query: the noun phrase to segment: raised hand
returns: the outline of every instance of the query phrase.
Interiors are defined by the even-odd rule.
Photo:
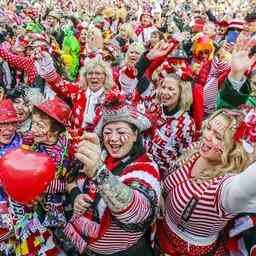
[[[101,157],[100,159],[101,154],[101,150],[100,143],[98,136],[94,133],[88,133],[86,132],[81,139],[81,141],[78,145],[76,150],[75,157],[81,161],[84,165],[84,172],[86,176],[90,178],[94,177],[98,169],[102,164]]]
[[[237,80],[241,80],[241,79],[244,74],[250,67],[255,60],[255,58],[250,59],[249,57],[249,53],[252,46],[255,45],[255,40],[251,39],[250,34],[245,32],[239,35],[237,42],[233,50],[231,61],[231,72],[230,76],[235,79]]]
[[[35,64],[38,74],[43,78],[47,76],[49,74],[55,71],[55,68],[54,63],[49,53],[45,52],[39,52],[36,56],[36,60]]]
[[[153,60],[153,59],[167,55],[173,48],[175,44],[174,42],[169,42],[160,41],[155,47],[151,49],[149,53],[147,54],[147,58],[151,60]]]

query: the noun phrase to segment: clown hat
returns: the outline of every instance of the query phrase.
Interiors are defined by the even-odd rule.
[[[67,124],[71,111],[70,107],[64,102],[64,101],[57,97],[53,97],[55,98],[46,101],[40,104],[34,106],[38,109],[45,113],[52,118],[60,123],[65,126],[67,126]]]

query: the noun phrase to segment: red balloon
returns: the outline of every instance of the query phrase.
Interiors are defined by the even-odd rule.
[[[0,177],[3,186],[8,195],[14,200],[20,203],[25,203],[23,204],[31,203],[34,199],[42,194],[46,189],[50,182],[54,179],[56,166],[49,156],[21,148],[16,150],[11,151],[4,155],[0,160]]]

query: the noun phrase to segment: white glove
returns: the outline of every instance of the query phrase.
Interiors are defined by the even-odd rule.
[[[49,53],[45,52],[40,52],[42,53],[39,53],[36,59],[35,66],[39,75],[43,78],[50,76],[48,75],[56,72],[52,58]]]

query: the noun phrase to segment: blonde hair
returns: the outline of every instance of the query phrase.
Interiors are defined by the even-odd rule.
[[[187,81],[183,81],[179,76],[174,73],[169,73],[165,75],[163,81],[162,79],[162,83],[165,79],[172,78],[178,81],[178,84],[180,95],[179,103],[178,104],[181,110],[185,111],[189,111],[193,102],[192,88],[191,83]],[[159,99],[159,94],[157,94],[157,98]]]
[[[206,125],[215,118],[220,115],[224,117],[224,119],[228,121],[228,126],[225,130],[224,135],[224,148],[223,152],[221,156],[221,163],[211,168],[209,168],[200,172],[200,176],[195,178],[197,181],[201,181],[213,179],[213,178],[223,176],[229,173],[240,173],[246,166],[248,164],[249,156],[245,151],[243,147],[242,143],[234,141],[234,135],[240,121],[240,118],[243,118],[243,112],[237,112],[242,116],[235,116],[229,113],[230,111],[222,109],[213,113],[206,121]],[[176,160],[176,164],[183,165],[190,160],[195,153],[199,153],[199,149],[200,143],[197,143],[194,147],[185,152],[181,157]]]
[[[82,85],[83,83],[83,88],[85,88],[85,90],[88,86],[86,78],[87,74],[93,70],[98,66],[101,68],[106,75],[106,77],[104,85],[105,91],[109,91],[112,87],[114,82],[113,81],[112,71],[108,63],[104,62],[101,58],[93,58],[95,59],[88,60],[80,70],[80,76]]]
[[[145,49],[142,43],[138,42],[133,42],[129,47],[127,52],[125,56],[125,63],[128,63],[128,57],[131,52],[136,52],[141,55],[144,53]]]

